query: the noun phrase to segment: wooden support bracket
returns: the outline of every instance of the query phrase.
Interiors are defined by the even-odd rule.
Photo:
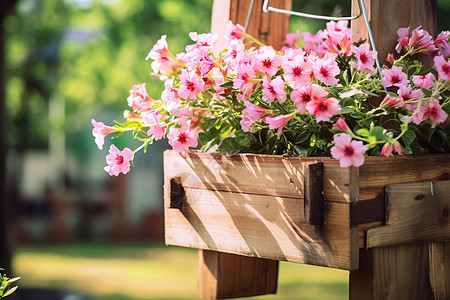
[[[317,163],[313,163],[306,165],[305,178],[304,176],[305,184],[304,182],[305,189],[304,210],[305,218],[305,222],[311,225],[322,225],[324,224],[323,183],[323,165],[322,161]]]

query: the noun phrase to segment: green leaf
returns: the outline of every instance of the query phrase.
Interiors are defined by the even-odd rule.
[[[367,129],[363,128],[359,129],[356,132],[357,135],[364,137],[368,137],[369,135],[369,131]]]
[[[307,148],[309,149],[302,148],[298,146],[294,146],[294,150],[297,155],[301,157],[306,157],[310,156],[310,155],[313,150],[313,148]]]
[[[296,136],[295,143],[296,145],[300,144],[304,142],[310,137],[311,133],[307,131],[304,131],[302,132]]]
[[[349,114],[353,112],[354,112],[354,108],[348,107],[341,107],[341,109],[340,114],[342,115]]]
[[[376,146],[377,144],[377,140],[375,136],[370,136],[368,137],[369,143],[369,148],[372,148]]]
[[[402,137],[402,141],[403,141],[406,148],[410,147],[412,143],[415,139],[416,138],[416,134],[412,131],[411,130],[407,130]]]
[[[356,112],[351,113],[350,116],[355,119],[362,119],[364,116],[364,114],[360,112],[354,111]]]
[[[118,132],[114,134],[111,138],[111,139],[115,139],[121,136],[121,134],[122,136],[124,132]]]
[[[384,133],[385,129],[383,127],[379,126],[374,126],[370,131],[370,135],[373,136],[375,136],[378,141],[380,141],[387,140],[387,136]]]
[[[243,148],[239,144],[234,137],[227,137],[221,141],[218,147],[218,151],[225,155],[233,155],[239,153],[239,151]]]
[[[421,88],[422,91],[426,97],[431,97],[432,95],[432,91],[428,89],[424,88]]]
[[[450,114],[450,101],[448,102],[443,105],[442,104],[442,109],[448,114]]]
[[[316,143],[316,135],[314,134],[312,134],[310,138],[310,147],[314,147]]]

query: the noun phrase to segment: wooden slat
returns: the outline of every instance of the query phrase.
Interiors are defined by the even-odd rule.
[[[303,206],[303,199],[206,190],[202,189],[185,188],[187,199],[181,210],[165,206],[165,236],[167,244],[213,250],[271,259],[325,266],[350,270],[357,268],[358,260],[358,233],[357,228],[349,228],[349,205],[345,203],[331,202],[325,202],[325,217],[326,223],[322,228],[304,223]]]
[[[412,155],[385,157],[367,157],[364,164],[359,169],[359,200],[378,198],[384,198],[384,187],[391,184],[406,183],[411,183],[425,181],[429,181],[446,180],[450,179],[450,154],[417,155]]]
[[[324,225],[324,217],[323,194],[323,163],[319,162],[306,165],[305,178],[305,193],[304,202],[305,200],[304,208],[306,223],[313,225]]]
[[[430,280],[431,286],[435,300],[441,300],[450,299],[450,242],[434,242],[429,244],[429,266]]]
[[[323,177],[324,201],[353,202],[358,199],[358,168],[340,168],[338,161],[331,158],[307,158],[244,154],[227,157],[217,153],[211,154],[192,152],[179,154],[169,150],[164,153],[164,170],[166,178],[181,177],[182,185],[187,187],[267,195],[304,198],[304,180],[305,164],[322,162],[324,167]]]
[[[278,268],[278,261],[238,255],[207,250],[199,250],[199,297],[202,299],[223,299],[252,296],[275,293],[277,288]]]
[[[445,181],[403,184],[396,184],[387,186],[387,209],[388,213],[386,222],[386,226],[382,226],[377,228],[369,229],[367,233],[367,247],[376,247],[400,244],[400,243],[423,242],[441,241],[450,240],[450,181]]]
[[[384,64],[388,53],[393,53],[397,40],[397,29],[403,27],[408,27],[412,30],[421,24],[432,36],[436,36],[436,0],[404,0],[400,1],[384,0],[366,0],[365,3],[369,20],[372,30],[376,47],[379,54],[380,63]],[[358,36],[364,39],[368,39],[368,33],[363,16],[351,23],[352,28],[353,40],[357,41]],[[359,9],[357,3],[358,0],[352,0],[352,14],[355,15],[359,13]]]
[[[428,244],[409,244],[396,246],[365,249],[360,249],[360,269],[350,272],[350,282],[349,299],[354,300],[404,299],[413,300],[433,299],[432,291],[428,274]]]

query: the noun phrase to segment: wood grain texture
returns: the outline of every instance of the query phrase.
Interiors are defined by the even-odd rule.
[[[386,226],[370,229],[367,232],[367,248],[394,245],[403,243],[439,241],[450,240],[450,180],[443,181],[419,183],[397,184],[387,186],[387,215]]]
[[[199,296],[203,299],[223,299],[252,296],[276,293],[278,273],[278,261],[244,256],[213,251],[207,250],[199,250]]]
[[[394,53],[398,38],[397,30],[402,27],[408,27],[412,30],[421,25],[433,36],[436,36],[436,0],[404,0],[400,1],[380,0],[366,0],[365,3],[369,20],[372,30],[381,65],[385,62],[388,53]],[[363,16],[355,20],[351,24],[353,35],[353,40],[357,41],[360,37],[364,39],[368,39],[368,31]],[[359,11],[357,0],[352,0],[352,15],[357,15]]]
[[[435,300],[441,300],[450,299],[450,242],[434,242],[429,244],[429,266],[430,280],[431,286]]]
[[[338,161],[331,158],[306,158],[245,154],[226,157],[218,153],[209,154],[197,152],[189,152],[180,154],[169,150],[164,153],[164,170],[166,179],[180,176],[183,186],[195,188],[277,196],[288,197],[304,198],[304,184],[305,164],[322,162],[324,167],[323,172],[324,201],[353,202],[358,199],[358,168],[340,168]]]
[[[349,299],[354,300],[377,300],[381,299],[404,300],[413,300],[434,299],[428,274],[428,244],[410,244],[390,247],[384,247],[368,249],[360,249],[360,269],[350,272],[350,282]]]
[[[303,211],[303,199],[295,198],[267,196],[200,189],[186,188],[186,199],[181,210],[165,206],[165,239],[167,244],[219,251],[263,258],[324,266],[349,270],[357,268],[358,258],[358,244],[358,233],[357,228],[349,228],[349,205],[345,203],[331,202],[325,202],[325,215],[326,225],[319,227],[305,223]],[[356,245],[352,244],[356,240]]]

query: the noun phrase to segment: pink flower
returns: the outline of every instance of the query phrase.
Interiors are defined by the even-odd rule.
[[[403,153],[403,149],[401,145],[398,141],[393,142],[392,144],[388,142],[383,146],[381,153],[381,155],[388,156],[392,156],[393,154],[393,152],[395,152],[400,155],[404,154]]]
[[[328,93],[324,88],[316,84],[307,83],[295,90],[291,93],[291,100],[295,103],[297,107],[297,111],[300,113],[304,113],[307,111],[306,106],[311,101],[319,101],[325,99]]]
[[[211,56],[207,55],[204,55],[200,60],[200,67],[202,76],[210,72],[214,67],[216,65],[213,60]]]
[[[401,102],[411,100],[419,100],[425,98],[425,96],[421,89],[414,89],[413,91],[410,85],[405,85],[407,86],[402,86],[398,89],[397,93],[401,99],[399,99]],[[417,104],[410,103],[406,103],[405,106],[409,109],[411,105],[415,105]]]
[[[431,73],[427,73],[426,75],[417,75],[413,76],[412,80],[415,85],[421,88],[430,89],[433,87],[433,82],[437,81],[436,80],[435,76]]]
[[[439,48],[438,55],[443,56],[445,59],[450,57],[450,45],[448,41],[449,41],[450,31],[442,31],[437,37],[435,40],[435,45]]]
[[[297,86],[301,84],[305,83],[310,80],[312,63],[308,61],[305,61],[304,55],[298,55],[289,60],[285,60],[282,65],[282,67],[285,71],[283,76],[287,82],[293,82]]]
[[[434,63],[439,76],[439,78],[441,78],[445,80],[450,80],[450,61],[446,61],[443,56],[437,56],[435,57],[434,58]]]
[[[436,52],[438,49],[435,47],[433,38],[427,31],[423,29],[419,26],[410,33],[409,31],[409,27],[403,28],[398,29],[397,33],[399,38],[398,43],[395,48],[398,53],[400,53],[402,48],[404,48],[408,51],[411,50],[421,50],[421,52],[429,53]]]
[[[275,50],[271,47],[265,46],[260,48],[261,53],[256,56],[256,69],[270,76],[272,76],[276,74],[278,70],[278,67],[281,66],[282,62],[282,57],[276,54]]]
[[[338,84],[338,80],[334,77],[340,73],[340,70],[337,64],[333,55],[328,56],[323,59],[318,59],[312,67],[312,70],[316,79],[329,86],[334,86]]]
[[[385,97],[380,104],[380,107],[398,107],[401,103],[403,99],[402,99],[398,97],[393,97],[388,94]]]
[[[310,34],[312,33],[306,32],[302,33],[302,37],[306,44],[304,45],[304,49],[307,53],[311,55],[315,54],[319,57],[323,57],[326,51],[323,49],[319,47],[319,44],[323,42],[323,39],[327,36],[324,32],[320,30],[316,35]]]
[[[231,20],[227,23],[227,39],[230,41],[234,39],[236,39],[241,40],[245,38],[246,34],[244,27],[238,24],[233,24]]]
[[[341,131],[346,132],[350,130],[348,126],[345,121],[345,118],[339,118],[335,124],[334,123],[332,129],[336,130],[340,130]]]
[[[180,88],[178,92],[178,94],[181,98],[186,99],[188,98],[193,100],[198,98],[199,93],[203,91],[204,84],[205,84],[203,80],[198,77],[194,72],[190,72],[185,69],[184,69],[179,76],[180,82]]]
[[[122,152],[114,145],[110,145],[109,153],[106,157],[106,161],[108,165],[103,169],[111,175],[117,176],[121,173],[126,174],[130,171],[130,161],[133,156],[132,150],[128,148],[124,148]]]
[[[254,69],[251,65],[247,64],[242,64],[238,69],[237,78],[233,79],[233,87],[234,89],[238,89],[243,92],[244,96],[250,96],[254,88],[255,84],[249,81],[249,79],[254,78],[256,77],[256,73]]]
[[[346,167],[353,166],[357,167],[361,166],[364,162],[364,154],[368,148],[360,141],[352,141],[351,135],[344,133],[334,136],[334,144],[336,145],[331,148],[331,153],[332,157],[339,160],[341,167]]]
[[[98,122],[91,118],[91,122],[94,127],[92,131],[92,134],[95,138],[95,142],[100,150],[102,150],[104,143],[105,137],[109,134],[117,131],[117,129],[113,127],[105,126],[106,125],[102,122]]]
[[[374,67],[374,63],[377,55],[377,51],[370,51],[370,47],[369,44],[363,44],[358,47],[354,46],[351,47],[351,51],[356,55],[357,61],[356,63],[352,61],[352,62],[349,63],[355,68],[360,71],[363,71],[373,75],[377,72],[376,71]]]
[[[267,109],[261,107],[253,104],[248,101],[244,101],[246,108],[241,112],[247,116],[247,118],[253,122],[260,120],[263,116],[267,114]]]
[[[288,33],[284,42],[283,43],[281,50],[281,52],[285,53],[286,50],[290,49],[294,49],[298,48],[298,47],[297,43],[300,38],[299,30],[298,30],[294,33]]]
[[[278,76],[270,82],[269,81],[267,77],[263,77],[263,84],[262,84],[264,88],[262,94],[262,100],[268,103],[271,103],[275,98],[281,103],[283,103],[286,99],[286,95],[284,92],[284,82],[281,77],[282,76]]]
[[[431,127],[433,128],[438,124],[446,121],[448,116],[448,115],[442,108],[438,100],[433,98],[430,98],[426,103],[426,109],[424,113],[424,117],[428,117],[432,123]]]
[[[403,85],[408,85],[409,81],[406,74],[402,71],[402,67],[397,66],[393,66],[392,69],[388,70],[382,70],[382,83],[385,88],[392,86],[396,86],[399,87]]]
[[[131,107],[136,111],[145,111],[151,109],[152,104],[152,100],[148,95],[145,87],[145,83],[140,84],[140,82],[132,87],[133,88],[129,90],[130,96],[127,98],[128,104]]]
[[[279,115],[275,116],[275,115],[265,117],[264,120],[269,126],[269,129],[273,130],[274,129],[278,129],[276,134],[280,134],[284,126],[292,117],[295,113],[290,113],[292,114],[284,115]]]
[[[187,151],[191,147],[197,147],[198,143],[196,133],[189,128],[190,124],[189,122],[183,122],[180,129],[172,127],[167,135],[168,141],[171,146],[175,152],[182,152]]]
[[[156,73],[160,72],[163,73],[167,73],[173,70],[180,70],[181,66],[173,57],[168,48],[166,40],[166,35],[163,35],[152,48],[145,59],[147,60],[151,58],[155,61],[151,65],[154,72]]]
[[[307,111],[312,115],[316,115],[316,120],[317,122],[324,121],[328,121],[332,118],[331,117],[340,113],[340,107],[339,102],[337,99],[333,98],[330,98],[326,99],[321,99],[314,101],[310,101],[306,106]]]
[[[233,69],[236,65],[238,56],[245,51],[245,47],[242,41],[237,39],[233,39],[229,45],[228,50],[227,52],[223,54],[222,58],[226,65],[232,67]]]
[[[178,96],[178,90],[174,88],[173,87],[173,79],[169,79],[165,81],[164,86],[165,84],[165,89],[162,93],[161,95],[161,99],[163,102],[163,109],[169,112],[173,110],[171,109],[178,108],[180,105],[180,100]]]
[[[161,139],[164,135],[168,125],[160,126],[159,122],[162,117],[160,114],[152,114],[154,122],[154,123],[151,124],[148,131],[147,130],[147,135],[152,135],[156,138],[154,139],[157,140]]]
[[[248,118],[246,118],[245,116],[241,119],[240,123],[241,127],[244,132],[248,132],[252,130],[252,127],[253,121]]]

